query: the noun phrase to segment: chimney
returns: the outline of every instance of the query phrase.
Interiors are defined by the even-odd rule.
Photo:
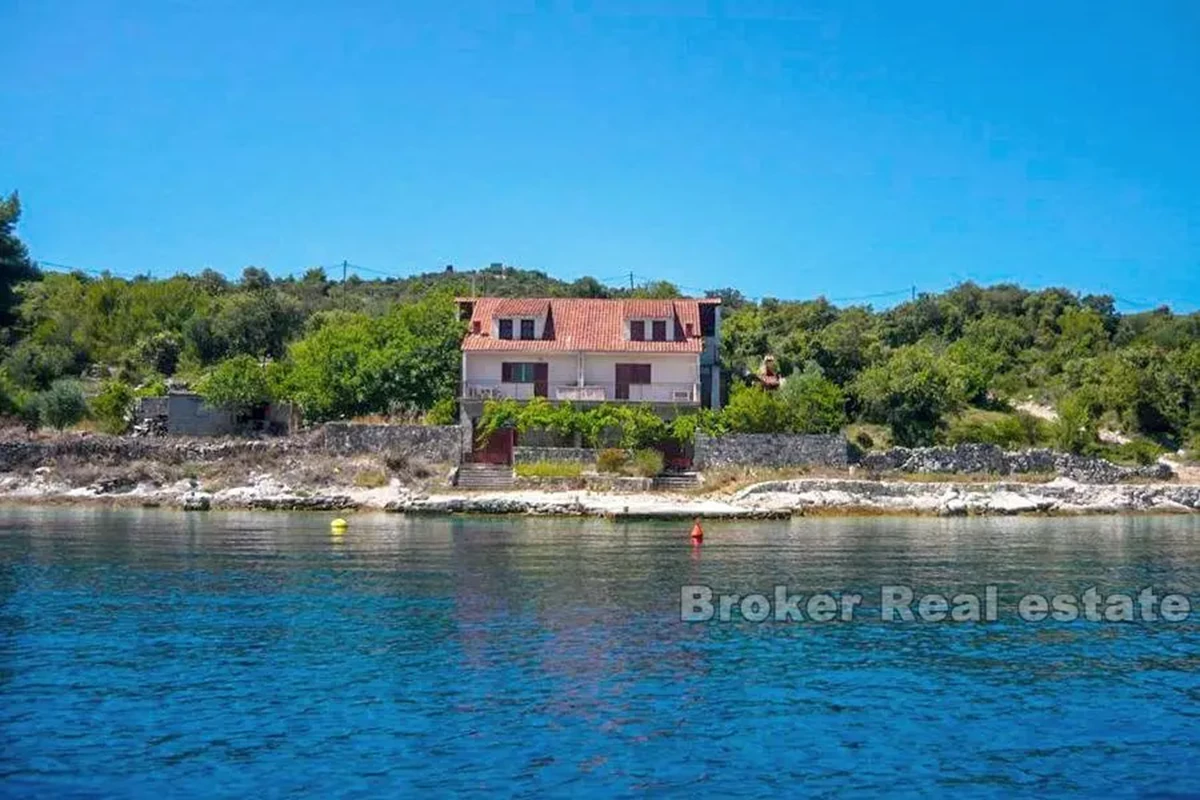
[[[694,336],[694,323],[690,322],[685,323],[685,328],[686,336],[690,338]]]
[[[481,334],[481,320],[474,320],[472,323],[472,332],[475,334]]]

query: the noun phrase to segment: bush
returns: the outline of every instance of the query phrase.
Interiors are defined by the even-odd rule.
[[[424,418],[424,423],[428,425],[455,425],[458,421],[458,405],[454,397],[445,397],[435,402]]]
[[[811,434],[836,433],[846,424],[845,404],[847,399],[841,389],[821,374],[818,367],[793,376],[785,381],[779,392],[779,399],[788,411],[787,428],[792,433]]]
[[[102,431],[116,435],[124,433],[129,427],[131,420],[131,409],[135,399],[134,389],[124,382],[114,380],[105,382],[100,391],[93,399],[91,405],[92,416],[96,419]]]
[[[198,392],[205,401],[215,407],[242,414],[250,412],[253,408],[270,401],[271,393],[266,370],[255,357],[248,355],[238,355],[219,363],[207,374],[198,387]]]
[[[1122,444],[1104,446],[1097,449],[1096,454],[1118,463],[1146,466],[1155,463],[1165,450],[1152,442],[1144,439],[1135,439],[1135,440]]]
[[[628,465],[633,474],[641,477],[652,478],[662,473],[664,466],[664,456],[660,451],[651,449],[641,449],[634,453]]]
[[[1052,432],[1054,445],[1059,449],[1068,452],[1078,454],[1082,453],[1096,443],[1095,423],[1086,400],[1078,395],[1072,395],[1063,399],[1059,404],[1057,409],[1059,417],[1054,424]]]
[[[583,467],[582,463],[567,461],[539,461],[531,463],[520,463],[515,466],[515,472],[520,477],[543,478],[577,478],[581,476]]]
[[[610,448],[599,451],[597,458],[597,471],[605,473],[618,473],[622,471],[628,461],[628,454],[624,449]]]
[[[380,488],[388,485],[389,481],[388,475],[382,469],[364,469],[358,471],[355,475],[353,481],[355,486],[362,488]]]
[[[78,382],[67,380],[59,380],[38,396],[39,416],[41,422],[62,431],[83,419],[87,412],[87,401]]]
[[[724,422],[730,431],[738,433],[773,433],[787,431],[790,427],[788,407],[784,403],[777,392],[769,392],[760,387],[737,386],[733,391],[729,403],[723,411]]]
[[[948,444],[976,443],[991,444],[1006,449],[1013,449],[1029,443],[1027,429],[1015,415],[1008,415],[985,412],[970,412],[961,417],[951,420],[945,437]]]

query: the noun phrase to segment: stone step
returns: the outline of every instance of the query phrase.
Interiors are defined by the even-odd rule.
[[[654,489],[685,489],[694,488],[700,485],[700,481],[698,473],[692,472],[686,472],[682,473],[668,473],[660,475],[654,478],[653,485]]]
[[[509,489],[513,487],[515,478],[513,468],[507,465],[502,465],[478,463],[469,463],[460,465],[457,477],[456,484],[459,488],[472,489]]]

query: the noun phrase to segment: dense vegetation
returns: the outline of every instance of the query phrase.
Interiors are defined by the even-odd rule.
[[[624,290],[587,277],[568,283],[537,272],[496,265],[476,272],[442,271],[404,278],[334,281],[320,268],[281,278],[249,266],[235,282],[212,270],[162,279],[40,272],[15,233],[21,206],[15,194],[0,202],[0,412],[36,424],[70,427],[86,412],[105,430],[120,430],[133,396],[163,392],[166,378],[187,382],[220,405],[243,409],[265,399],[291,399],[311,421],[375,414],[453,420],[462,327],[453,309],[453,295],[604,297],[679,295],[674,285],[662,282]],[[878,312],[867,306],[837,307],[825,300],[751,302],[731,288],[710,293],[723,298],[722,359],[734,379],[725,411],[673,422],[669,434],[685,438],[691,429],[820,432],[850,424],[865,444],[993,441],[1003,444],[1050,443],[1077,451],[1095,448],[1099,429],[1113,429],[1165,447],[1200,446],[1200,314],[1176,315],[1165,307],[1145,313],[1119,314],[1111,297],[968,283]],[[776,394],[740,386],[770,353],[788,380]],[[1028,399],[1055,407],[1060,419],[1052,424],[1013,412],[1015,404]],[[638,442],[663,432],[620,418]],[[562,423],[596,429],[597,417]]]

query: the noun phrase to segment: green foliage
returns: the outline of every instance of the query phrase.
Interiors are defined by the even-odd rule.
[[[896,442],[904,446],[931,445],[944,423],[944,415],[961,408],[965,401],[966,383],[954,368],[925,345],[909,345],[896,350],[885,363],[871,367],[861,374],[852,388],[866,420],[890,425]]]
[[[396,404],[416,409],[429,409],[439,400],[456,396],[460,360],[459,345],[464,328],[455,315],[451,299],[439,294],[393,310],[382,318],[346,313],[328,316],[321,326],[290,346],[288,360],[281,376],[281,392],[303,409],[307,418],[318,421],[378,413]]]
[[[777,392],[769,392],[758,386],[739,386],[734,387],[729,402],[722,414],[725,425],[729,431],[737,433],[769,433],[787,431],[790,424],[788,407]]]
[[[700,432],[710,436],[718,436],[727,432],[724,416],[719,412],[708,409],[701,409],[695,412],[680,414],[673,419],[668,425],[670,438],[678,443],[683,444],[694,442],[696,433]]]
[[[515,472],[519,477],[540,478],[553,478],[562,479],[579,478],[582,474],[583,466],[580,462],[568,461],[539,461],[530,463],[519,463],[515,465]]]
[[[597,456],[597,471],[603,473],[619,473],[623,471],[629,460],[629,455],[627,451],[619,448],[607,448],[600,451]]]
[[[503,428],[518,428],[522,409],[521,402],[511,398],[485,400],[482,412],[475,429],[475,435],[477,442],[484,443],[497,431]]]
[[[458,402],[454,397],[448,396],[436,400],[425,416],[424,423],[430,425],[453,425],[458,424]]]
[[[144,383],[135,388],[135,396],[140,398],[143,397],[162,397],[167,395],[167,385],[165,380],[160,376],[155,376]]]
[[[183,341],[180,335],[170,331],[161,331],[139,341],[134,351],[133,358],[140,363],[145,365],[158,374],[165,376],[170,376],[174,374],[178,365],[183,346]]]
[[[69,380],[61,380],[55,382],[50,388],[39,394],[37,399],[40,421],[58,430],[63,430],[81,421],[87,414],[87,402],[82,389],[77,382]]]
[[[972,411],[966,414],[951,419],[945,434],[945,440],[948,444],[977,443],[992,444],[1007,449],[1015,449],[1037,445],[1046,437],[1035,418],[1029,415],[1009,414],[993,412]]]
[[[0,328],[13,323],[13,309],[17,302],[16,286],[22,282],[37,279],[38,270],[30,258],[26,247],[17,236],[15,230],[21,214],[21,204],[18,194],[14,191],[5,198],[0,197]]]
[[[69,347],[57,344],[42,344],[29,340],[24,340],[15,347],[4,360],[4,367],[7,373],[20,385],[36,391],[46,389],[59,378],[78,374],[79,367],[76,355]]]
[[[840,387],[823,376],[819,369],[810,369],[786,380],[777,393],[787,412],[787,430],[795,433],[812,434],[833,433],[842,429],[847,421],[845,410],[846,398]]]
[[[1052,434],[1054,446],[1063,451],[1080,454],[1092,447],[1097,440],[1094,416],[1089,401],[1081,394],[1074,394],[1064,398],[1057,407],[1058,419],[1053,423]]]
[[[236,414],[246,414],[257,406],[271,401],[272,394],[266,368],[251,355],[238,355],[221,362],[208,372],[197,388],[198,393],[210,405],[230,411]]]
[[[1102,456],[1116,463],[1145,466],[1155,463],[1165,451],[1162,447],[1149,440],[1143,439],[1135,439],[1125,443],[1113,445],[1104,445],[1093,449],[1094,453]]]
[[[628,465],[631,472],[639,477],[650,478],[657,476],[664,470],[664,456],[660,451],[652,449],[639,449],[633,453]]]
[[[102,431],[116,435],[126,432],[131,421],[131,412],[136,396],[133,388],[121,381],[111,380],[104,382],[98,394],[91,400],[91,415],[99,424]]]

